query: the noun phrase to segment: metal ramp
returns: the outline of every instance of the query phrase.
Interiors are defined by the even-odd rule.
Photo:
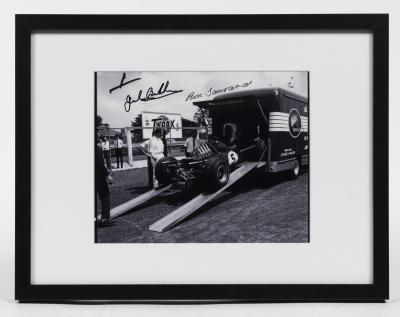
[[[222,192],[232,185],[241,178],[255,168],[259,168],[267,164],[264,162],[245,162],[231,174],[228,182],[226,185],[215,192],[207,194],[200,194],[185,204],[156,222],[152,224],[149,228],[149,230],[159,232],[163,232],[168,230],[179,223],[192,214],[197,210],[218,196]]]
[[[119,216],[128,211],[138,206],[159,195],[167,190],[171,188],[172,184],[158,189],[152,189],[147,192],[132,199],[110,210],[110,218],[112,219]]]

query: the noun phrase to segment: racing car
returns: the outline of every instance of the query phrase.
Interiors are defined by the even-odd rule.
[[[228,183],[231,169],[234,169],[235,164],[238,160],[238,155],[232,151],[219,151],[211,143],[208,143],[197,146],[192,157],[179,160],[173,157],[165,157],[160,159],[155,166],[155,174],[157,179],[161,185],[164,185],[172,183],[183,183],[186,189],[196,182],[202,182],[205,186],[207,188],[211,190],[219,188]]]

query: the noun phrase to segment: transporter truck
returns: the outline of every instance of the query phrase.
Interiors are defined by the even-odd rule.
[[[208,184],[204,187],[210,190],[216,190],[226,185],[229,181],[230,174],[242,165],[251,164],[255,167],[261,167],[268,173],[287,172],[293,179],[298,176],[302,167],[308,165],[309,159],[309,139],[308,126],[309,103],[307,98],[281,88],[266,88],[227,93],[215,97],[211,100],[195,102],[193,104],[199,107],[203,113],[207,122],[211,122],[211,132],[208,136],[208,143],[200,146],[193,157],[180,160],[170,157],[163,158],[156,164],[156,176],[163,185],[177,182],[190,183],[200,181]]]

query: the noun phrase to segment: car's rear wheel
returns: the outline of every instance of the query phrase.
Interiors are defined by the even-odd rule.
[[[228,183],[229,179],[229,168],[227,162],[223,159],[219,157],[215,157],[217,158],[212,158],[208,163],[207,172],[206,174],[207,178],[207,182],[211,187],[212,189],[216,189],[221,187]]]
[[[296,179],[300,173],[300,165],[299,160],[296,159],[295,162],[294,168],[290,171],[290,175],[291,179]]]
[[[172,182],[173,174],[170,167],[170,163],[175,163],[177,160],[173,157],[163,157],[157,161],[155,168],[155,176],[159,183],[163,185],[168,184]]]

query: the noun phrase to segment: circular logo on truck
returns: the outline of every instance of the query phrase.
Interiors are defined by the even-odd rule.
[[[296,138],[297,137],[298,137],[301,132],[301,117],[297,109],[292,109],[289,113],[289,131],[292,137]]]

